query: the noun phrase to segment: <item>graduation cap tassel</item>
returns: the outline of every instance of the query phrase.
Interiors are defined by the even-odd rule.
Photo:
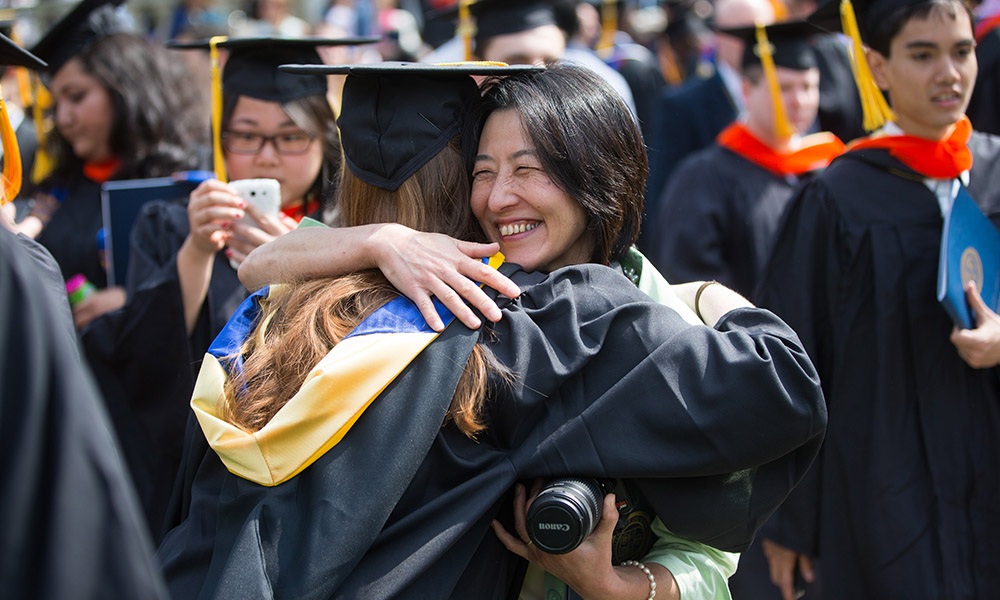
[[[774,62],[772,46],[767,37],[765,26],[760,23],[756,23],[756,48],[770,92],[774,109],[774,128],[776,136],[780,138],[786,138],[791,136],[796,132],[786,117]]]
[[[226,40],[226,36],[215,36],[210,39],[211,87],[211,111],[213,150],[213,163],[216,176],[219,181],[228,182],[226,168],[221,146],[222,93],[221,88],[219,60],[217,44]]]
[[[614,37],[618,29],[618,0],[603,0],[601,8],[601,14],[602,28],[597,50],[603,57],[612,51],[614,44]]]
[[[464,54],[464,61],[473,61],[473,53],[472,42],[476,32],[470,9],[473,0],[459,0],[458,11],[459,20],[458,27],[458,32],[463,42]]]
[[[15,198],[20,191],[22,180],[22,168],[18,146],[14,130],[10,122],[5,100],[0,88],[0,141],[3,151],[3,167],[2,171],[3,185],[2,195],[0,195],[0,205],[4,205]]]
[[[46,117],[53,103],[51,95],[42,83],[37,74],[33,74],[31,78],[33,91],[32,118],[35,126],[37,145],[32,166],[31,181],[38,184],[51,174],[54,168],[54,161],[47,149],[48,139],[48,134],[51,129],[51,120]]]
[[[863,112],[863,126],[866,131],[873,131],[883,126],[886,122],[894,119],[894,115],[881,91],[875,83],[866,59],[863,45],[853,6],[850,0],[841,0],[840,11],[843,31],[848,35],[852,42],[850,52],[852,70],[860,95]]]

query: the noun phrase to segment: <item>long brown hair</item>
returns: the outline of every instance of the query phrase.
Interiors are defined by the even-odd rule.
[[[377,270],[370,270],[341,277],[321,279],[299,284],[271,295],[262,319],[241,349],[244,362],[242,373],[227,381],[224,415],[230,422],[248,431],[256,431],[263,427],[297,390],[313,366],[366,317],[399,294]],[[365,183],[345,169],[338,193],[344,226],[383,222],[395,222],[416,229],[441,233],[462,239],[485,239],[468,209],[468,183],[457,138],[393,192]],[[493,368],[484,349],[477,343],[461,377],[446,418],[472,438],[484,428],[482,413],[488,375]]]

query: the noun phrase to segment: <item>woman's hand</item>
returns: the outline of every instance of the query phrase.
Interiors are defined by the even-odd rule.
[[[242,222],[234,222],[229,229],[230,234],[227,240],[227,249],[226,254],[236,265],[241,264],[252,250],[266,243],[295,229],[297,225],[296,221],[280,212],[275,216],[263,214],[254,204],[246,204],[245,211],[257,224],[256,226]]]
[[[480,282],[511,298],[519,296],[520,291],[516,284],[493,268],[479,260],[497,253],[500,249],[497,243],[482,244],[458,240],[441,234],[421,232],[399,225],[387,224],[376,229],[371,240],[376,265],[394,287],[416,304],[424,318],[435,331],[441,331],[444,327],[433,306],[431,296],[437,297],[462,323],[471,328],[479,328],[480,320],[466,302],[472,305],[491,321],[499,321],[502,314],[496,303],[479,287]]]
[[[95,318],[124,306],[126,301],[126,294],[124,288],[116,286],[99,290],[91,294],[86,298],[73,306],[72,311],[75,326],[77,330],[81,330],[89,324]]]
[[[230,229],[235,221],[243,217],[246,204],[229,186],[214,178],[203,182],[190,193],[187,210],[190,228],[189,238],[191,249],[203,255],[213,255],[225,246],[230,235]]]
[[[643,572],[633,566],[623,566],[615,567],[612,563],[612,536],[618,520],[618,512],[613,493],[605,496],[601,519],[592,533],[573,551],[561,555],[546,553],[527,541],[526,516],[528,508],[542,485],[538,479],[533,486],[530,499],[526,499],[525,486],[519,483],[515,485],[514,510],[514,520],[516,535],[512,535],[497,521],[491,522],[495,533],[507,549],[560,579],[586,600],[627,600],[633,598],[641,600],[648,598],[650,587],[649,581]],[[657,574],[657,583],[667,588],[656,597],[679,598],[679,594],[668,572],[660,565],[646,565]]]
[[[950,336],[950,340],[957,349],[960,356],[970,367],[978,369],[993,367],[1000,363],[1000,316],[987,306],[977,291],[975,282],[969,282],[966,287],[966,297],[970,306],[976,317],[976,329],[962,329],[954,327]]]
[[[798,569],[806,583],[811,583],[815,581],[815,575],[812,560],[807,556],[767,539],[762,539],[762,551],[768,560],[771,580],[780,590],[783,600],[793,600],[799,596],[795,587],[795,573]]]

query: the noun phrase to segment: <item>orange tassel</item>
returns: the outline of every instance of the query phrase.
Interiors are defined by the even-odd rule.
[[[0,205],[5,204],[16,198],[21,188],[22,178],[22,168],[19,150],[14,130],[11,125],[5,101],[0,89],[0,141],[3,151],[3,167],[2,171],[3,185],[3,190],[0,196]]]

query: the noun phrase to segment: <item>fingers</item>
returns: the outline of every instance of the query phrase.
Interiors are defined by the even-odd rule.
[[[812,583],[815,582],[815,573],[812,559],[805,555],[799,555],[798,567],[803,579],[808,583]]]
[[[523,558],[528,558],[528,546],[522,541],[515,536],[509,533],[497,520],[493,520],[491,526],[497,536],[505,547],[513,553]]]
[[[525,486],[520,483],[515,484],[514,507],[514,518],[515,530],[522,540],[526,541],[530,539],[527,532],[526,525],[526,514],[528,502],[527,503]]]
[[[618,521],[619,515],[616,503],[616,497],[612,492],[605,496],[604,501],[602,515],[600,520],[592,535],[597,536],[611,536]]]
[[[982,325],[986,318],[988,308],[977,290],[976,281],[969,281],[965,287],[967,301],[974,314],[977,325]]]
[[[251,203],[246,203],[246,213],[259,225],[261,230],[272,236],[278,236],[288,232],[295,228],[297,224],[294,220],[280,213],[276,214],[267,214]]]

